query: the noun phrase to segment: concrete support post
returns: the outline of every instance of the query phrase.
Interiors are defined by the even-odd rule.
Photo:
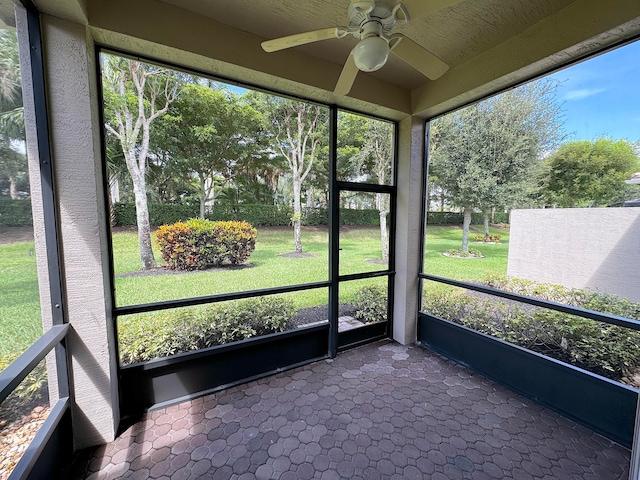
[[[41,22],[46,69],[52,160],[54,168],[62,245],[61,253],[66,291],[66,309],[68,320],[72,326],[68,346],[71,356],[71,379],[74,396],[72,415],[76,449],[107,442],[115,437],[119,416],[117,385],[117,363],[114,331],[111,319],[111,293],[108,265],[107,223],[101,161],[95,50],[87,27],[43,14]]]
[[[418,118],[408,118],[400,122],[398,134],[399,138],[397,180],[398,189],[397,202],[396,238],[395,242],[396,254],[396,269],[394,303],[394,314],[393,339],[402,344],[414,343],[417,338],[417,321],[419,286],[418,276],[420,262],[422,194],[422,185],[424,162],[425,121]]]

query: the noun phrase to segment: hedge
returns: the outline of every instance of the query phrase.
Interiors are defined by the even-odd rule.
[[[423,310],[431,314],[463,325],[475,330],[618,381],[628,382],[640,367],[640,332],[619,326],[595,321],[544,308],[534,308],[514,302],[465,294],[461,292],[445,291],[431,293],[424,301]],[[484,284],[493,288],[614,315],[640,320],[640,304],[618,296],[584,289],[576,289],[518,279],[497,276],[485,278]]]
[[[433,225],[463,225],[463,213],[453,212],[429,211],[427,214],[427,223]],[[509,214],[504,212],[496,212],[494,215],[494,219],[495,223],[509,223]],[[471,223],[476,225],[479,224],[483,224],[484,220],[482,213],[473,211]]]
[[[282,332],[293,328],[293,321],[296,311],[291,300],[278,297],[261,297],[196,307],[192,307],[175,310],[141,314],[125,317],[118,322],[119,347],[122,365],[135,363],[242,340],[271,333]]]
[[[255,226],[283,226],[290,225],[294,207],[288,206],[259,205],[251,204],[217,204],[210,213],[206,214],[206,219],[214,221],[244,221]],[[199,216],[199,204],[149,204],[150,224],[156,226],[184,221]],[[379,212],[375,209],[350,209],[340,208],[340,224],[352,226],[379,226]],[[115,226],[129,226],[136,225],[135,203],[115,203],[114,208]],[[302,225],[328,225],[328,208],[303,208]]]
[[[13,200],[7,197],[0,197],[0,225],[7,226],[30,226],[33,224],[33,220],[30,199],[25,199]]]

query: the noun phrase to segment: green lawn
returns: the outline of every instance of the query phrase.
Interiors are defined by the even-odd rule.
[[[0,357],[9,354],[17,354],[22,352],[42,335],[42,331],[36,263],[34,252],[34,242],[16,242],[16,243],[0,245]]]
[[[453,226],[428,226],[425,253],[424,271],[429,274],[461,280],[472,281],[480,281],[489,273],[506,275],[509,237],[507,230],[490,228],[490,234],[501,234],[501,244],[491,244],[473,242],[474,235],[480,233],[481,227],[473,227],[477,230],[470,233],[469,248],[479,250],[486,258],[454,258],[442,256],[442,252],[452,248],[461,248],[462,228]]]
[[[328,237],[325,230],[311,227],[303,230],[303,250],[314,255],[308,258],[289,258],[278,256],[293,251],[293,234],[290,228],[259,228],[256,249],[248,261],[253,266],[249,268],[215,270],[174,275],[136,276],[123,277],[119,275],[140,270],[136,233],[130,232],[118,232],[113,235],[114,261],[117,306],[166,300],[305,283],[328,280]],[[33,241],[0,245],[0,356],[22,352],[41,335],[39,299]],[[466,280],[481,280],[488,272],[506,274],[508,235],[506,231],[494,231],[502,235],[503,243],[498,245],[471,245],[487,255],[482,259],[460,259],[444,257],[440,254],[449,248],[459,248],[461,240],[461,228],[434,226],[428,228],[425,259],[425,271],[437,275]],[[387,266],[366,261],[380,258],[379,230],[375,228],[347,228],[340,232],[340,274],[346,274],[382,270]],[[287,294],[298,308],[326,304],[328,293],[326,288]],[[345,282],[341,287],[340,302],[348,303],[357,289],[367,284],[385,282],[384,278]],[[158,253],[158,263],[163,264]]]

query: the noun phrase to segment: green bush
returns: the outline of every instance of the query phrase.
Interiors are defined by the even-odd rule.
[[[463,225],[463,213],[451,212],[429,211],[427,214],[427,224],[434,225]],[[498,224],[507,225],[509,220],[509,213],[497,212],[494,215],[494,222]],[[471,222],[473,225],[483,224],[484,220],[482,213],[477,212],[473,212]]]
[[[496,243],[500,243],[502,236],[498,234],[490,235],[483,235],[477,234],[479,235],[474,235],[474,240],[475,242]]]
[[[379,211],[376,209],[354,209],[340,208],[340,224],[347,226],[379,226],[380,222]]]
[[[161,225],[175,223],[181,221],[186,221],[187,219],[197,217],[199,213],[199,205],[194,203],[174,204],[154,204],[152,203],[148,205],[149,213],[149,220],[151,225]],[[114,225],[119,226],[134,226],[137,225],[135,203],[115,203],[113,207]]]
[[[271,226],[288,225],[289,219],[293,214],[293,207],[285,206],[266,205],[244,204],[216,204],[206,216],[208,219],[216,221],[228,221],[233,220],[244,221],[256,226]]]
[[[199,307],[184,308],[177,311],[168,311],[124,317],[118,324],[119,347],[122,364],[130,364],[242,340],[256,336],[285,331],[292,327],[292,320],[296,312],[292,301],[276,297],[261,297]]]
[[[169,268],[180,270],[194,270],[217,266],[227,262],[233,265],[240,264],[247,260],[255,248],[256,236],[256,229],[246,222],[213,222],[209,220],[191,219],[186,222],[178,222],[171,225],[162,225],[155,233],[162,256]]]
[[[640,332],[548,309],[517,305],[513,303],[455,293],[431,293],[426,299],[422,309],[429,313],[532,350],[616,380],[622,380],[634,373],[640,366]],[[640,320],[640,304],[615,295],[503,277],[491,277],[486,280],[485,285],[515,293],[633,319]]]
[[[205,215],[207,220],[216,221],[243,221],[256,226],[289,226],[293,215],[293,206],[284,206],[245,204],[217,204]],[[185,221],[190,218],[196,218],[199,214],[199,204],[187,203],[185,204],[148,204],[151,225],[162,225]],[[377,209],[361,209],[357,210],[340,208],[340,220],[342,225],[355,226],[379,226],[379,214]],[[135,203],[115,203],[114,208],[114,226],[136,226]],[[316,208],[303,208],[301,218],[302,224],[307,226],[328,225],[328,209],[323,207]]]
[[[367,286],[362,288],[356,292],[353,303],[355,310],[354,317],[358,320],[366,324],[378,322],[387,320],[388,300],[387,290],[384,286]]]
[[[9,226],[30,226],[33,224],[33,220],[30,199],[25,199],[13,200],[7,197],[0,197],[0,225]]]
[[[33,403],[46,400],[47,392],[47,374],[44,362],[40,362],[35,367],[16,388],[13,393],[20,401]],[[18,358],[18,354],[12,355],[0,356],[0,372],[7,368],[10,364]]]

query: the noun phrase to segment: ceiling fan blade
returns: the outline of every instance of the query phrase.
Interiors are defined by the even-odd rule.
[[[336,95],[343,96],[348,94],[351,89],[357,75],[358,69],[354,61],[353,52],[351,52],[343,68],[333,93]]]
[[[404,36],[400,42],[390,51],[408,64],[431,80],[435,80],[448,71],[449,66],[441,60],[418,44]]]
[[[339,29],[336,27],[332,27],[324,29],[296,34],[262,42],[261,45],[266,52],[273,52],[310,43],[334,38],[338,38]]]
[[[418,18],[438,10],[453,6],[463,0],[406,0],[401,2],[409,13],[410,19]]]

